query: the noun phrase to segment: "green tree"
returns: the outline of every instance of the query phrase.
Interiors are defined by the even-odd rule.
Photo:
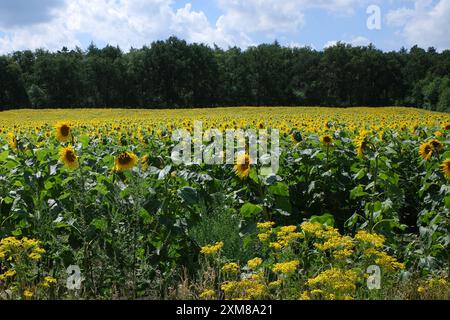
[[[18,64],[11,59],[7,57],[0,57],[0,110],[12,108],[28,107],[30,105],[28,97],[25,88],[20,67]]]
[[[437,105],[437,111],[444,112],[450,112],[450,87],[446,87],[442,92],[440,95],[438,104]]]

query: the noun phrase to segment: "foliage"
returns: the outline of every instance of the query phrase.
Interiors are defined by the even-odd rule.
[[[443,94],[449,86],[450,50],[438,53],[432,48],[425,50],[414,46],[409,50],[403,49],[397,52],[383,52],[372,45],[355,47],[340,43],[320,51],[307,47],[299,48],[281,47],[279,43],[263,44],[243,50],[235,47],[224,50],[218,47],[211,48],[203,44],[190,44],[175,37],[171,37],[165,41],[156,41],[139,49],[133,49],[125,53],[119,47],[107,46],[101,49],[92,44],[84,51],[79,48],[69,50],[65,47],[55,53],[40,49],[35,51],[17,51],[0,58],[0,109],[27,107],[40,108],[109,107],[172,108],[239,105],[262,106],[296,106],[301,105],[354,106],[370,106],[401,105],[423,107],[431,110],[448,111],[448,95]]]
[[[0,272],[1,298],[129,298],[201,298],[342,299],[353,298],[372,299],[446,297],[449,254],[450,174],[449,157],[450,119],[448,114],[408,108],[360,108],[339,110],[328,108],[259,108],[244,107],[207,110],[80,110],[4,111],[0,120]],[[260,163],[247,165],[244,176],[230,164],[174,164],[170,156],[175,143],[171,138],[172,131],[180,127],[193,131],[194,120],[202,120],[204,128],[277,128],[280,132],[280,169],[274,174]],[[364,273],[372,263],[381,267],[383,280],[381,291],[366,290]],[[83,280],[79,291],[66,288],[67,267],[79,265]],[[408,288],[403,297],[397,288]],[[436,283],[429,279],[445,279]]]
[[[260,256],[250,260],[242,267],[235,263],[227,261],[218,251],[205,256],[211,261],[208,265],[216,265],[220,268],[216,273],[216,287],[211,287],[206,290],[215,292],[215,298],[236,299],[333,299],[345,300],[359,298],[381,298],[385,292],[379,290],[374,293],[367,289],[364,274],[367,267],[376,263],[382,268],[383,280],[383,288],[390,288],[399,276],[399,271],[406,267],[401,263],[381,249],[384,244],[384,237],[376,234],[363,231],[359,231],[354,238],[343,236],[335,228],[315,222],[306,221],[298,227],[294,225],[288,226],[276,227],[273,222],[258,223],[258,237],[261,242],[261,249],[257,251]]]

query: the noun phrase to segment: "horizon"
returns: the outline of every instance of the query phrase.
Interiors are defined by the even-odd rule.
[[[154,43],[161,42],[165,42],[174,37],[181,41],[185,41],[187,45],[203,45],[215,51],[216,44],[211,44],[200,42],[188,42],[186,39],[180,38],[175,35],[172,35],[167,38],[154,40],[149,43],[146,43],[139,47],[133,47],[126,49],[122,48],[118,44],[114,45],[108,43],[104,45],[100,46],[93,42],[86,46],[82,47],[81,46],[69,47],[64,45],[60,48],[50,49],[42,47],[40,48],[18,50],[4,53],[0,53],[0,56],[8,56],[13,54],[16,52],[23,52],[30,51],[34,53],[42,50],[52,54],[63,52],[65,49],[68,52],[80,50],[83,53],[88,53],[91,46],[99,50],[102,50],[109,47],[120,49],[121,53],[127,54],[134,50],[141,50],[145,48],[150,48]],[[341,45],[349,46],[352,48],[371,48],[374,50],[380,51],[384,53],[394,52],[399,53],[404,50],[408,53],[415,48],[423,50],[427,52],[434,49],[438,54],[442,54],[450,50],[450,48],[440,51],[436,48],[432,46],[430,47],[422,47],[416,44],[409,47],[402,47],[397,49],[385,50],[376,46],[375,44],[371,43],[364,45],[356,45],[343,41],[339,41],[327,47],[319,49],[309,46],[296,46],[294,47],[280,43],[276,38],[273,42],[264,42],[243,48],[235,46],[224,48],[217,46],[218,50],[228,51],[236,48],[244,52],[252,48],[256,48],[260,46],[278,44],[281,48],[290,49],[308,49],[315,52],[325,52],[325,50]]]

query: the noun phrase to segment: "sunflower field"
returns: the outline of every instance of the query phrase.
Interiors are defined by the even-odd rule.
[[[167,110],[99,109],[43,110],[15,110],[0,112],[0,299],[299,299],[306,300],[391,299],[450,299],[450,114],[401,107],[340,109],[334,108],[240,107],[234,108]],[[231,129],[279,129],[280,135],[279,171],[268,175],[260,164],[175,164],[170,157],[173,147],[172,132],[178,128],[193,131],[194,121],[201,121],[204,128]]]

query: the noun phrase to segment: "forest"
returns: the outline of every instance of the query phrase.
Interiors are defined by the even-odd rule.
[[[263,44],[243,50],[235,47],[226,50],[197,43],[190,44],[173,36],[164,41],[156,41],[140,49],[132,49],[127,52],[116,46],[100,48],[92,44],[85,50],[78,48],[71,50],[65,47],[56,52],[41,49],[18,51],[0,57],[0,110],[19,108],[87,108],[97,107],[120,108],[171,108],[237,106],[334,106],[338,107],[403,105],[445,112],[450,112],[450,50],[439,52],[433,48],[423,49],[416,46],[387,53],[372,46],[355,47],[343,42],[320,51],[308,47],[294,48],[281,46],[278,42]]]

